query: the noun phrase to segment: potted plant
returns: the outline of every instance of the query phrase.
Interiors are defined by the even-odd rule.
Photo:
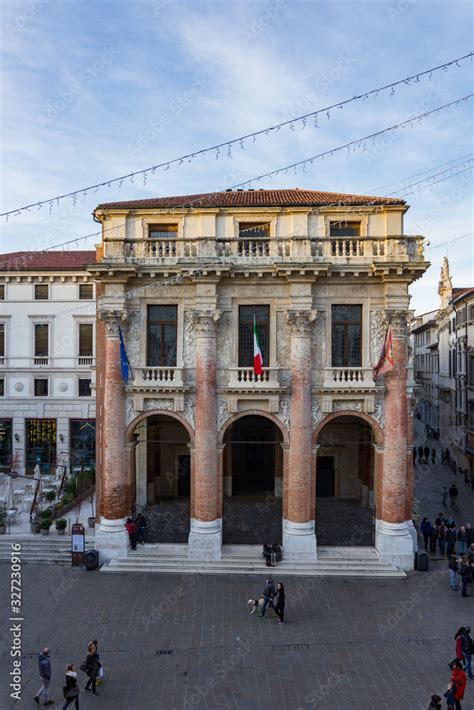
[[[50,518],[46,517],[43,517],[41,522],[40,525],[40,531],[42,535],[49,535],[49,530],[52,522]]]
[[[65,534],[65,530],[67,526],[67,520],[63,518],[55,521],[55,525],[57,533],[57,534],[62,536]]]
[[[31,530],[32,534],[38,534],[40,533],[40,529],[41,519],[37,514],[36,516],[32,516],[30,519]]]
[[[5,534],[6,530],[6,523],[4,515],[2,510],[2,512],[0,512],[0,534]]]
[[[45,492],[45,499],[50,503],[51,503],[55,500],[56,496],[56,492],[52,490]]]

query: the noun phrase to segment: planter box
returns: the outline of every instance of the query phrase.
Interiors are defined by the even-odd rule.
[[[41,535],[49,535],[49,528],[45,529],[41,528],[40,531]]]
[[[0,534],[5,534],[6,532],[6,527],[5,525],[1,525],[0,528]]]
[[[75,498],[72,502],[55,511],[54,518],[59,518],[63,517],[81,503],[88,499],[94,493],[95,489],[95,484]]]
[[[56,529],[57,534],[61,536],[64,536],[65,532],[66,529],[64,528],[60,529]]]

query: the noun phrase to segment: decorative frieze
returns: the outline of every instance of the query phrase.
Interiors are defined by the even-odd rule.
[[[183,358],[184,368],[194,368],[195,362],[195,338],[196,334],[193,323],[193,313],[190,311],[186,311],[184,315],[184,339]]]
[[[333,412],[348,410],[359,412],[363,412],[363,400],[333,400]]]
[[[141,329],[141,313],[137,310],[129,310],[126,324],[124,329],[125,333],[127,356],[131,365],[137,367],[139,366],[140,362]]]
[[[192,324],[195,331],[196,337],[201,337],[206,338],[215,337],[218,323],[220,318],[220,311],[214,310],[208,310],[206,311],[192,311],[191,316]]]
[[[316,319],[316,311],[312,310],[289,310],[287,313],[287,322],[292,336],[309,336],[311,333],[313,325]]]
[[[386,312],[389,317],[393,337],[399,338],[403,338],[407,337],[408,333],[408,323],[410,315],[407,311],[403,310],[394,310]]]
[[[174,401],[175,400],[171,399],[146,398],[144,401],[144,411],[148,411],[157,409],[160,410],[174,410]]]
[[[120,326],[124,323],[127,317],[127,311],[121,310],[101,309],[99,303],[99,318],[104,322],[107,338],[118,338]]]

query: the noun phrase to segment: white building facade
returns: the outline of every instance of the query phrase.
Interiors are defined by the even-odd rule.
[[[58,464],[72,469],[95,463],[95,394],[93,386],[93,370],[95,363],[95,286],[84,266],[95,260],[95,251],[75,251],[71,252],[19,252],[0,255],[0,470],[17,472],[20,476],[32,474],[36,463],[46,475]]]

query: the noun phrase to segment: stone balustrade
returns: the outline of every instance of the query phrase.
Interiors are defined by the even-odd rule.
[[[279,387],[278,372],[278,367],[264,367],[261,375],[256,375],[254,372],[253,367],[238,367],[236,368],[229,368],[229,387],[241,389],[248,386],[253,388],[258,387],[262,388],[267,387]]]
[[[373,371],[372,367],[329,367],[324,370],[324,387],[345,386],[352,388],[363,387],[365,388],[374,384]]]
[[[379,237],[336,237],[320,238],[307,236],[280,237],[271,239],[265,238],[235,238],[203,237],[172,239],[144,239],[130,240],[108,239],[104,240],[104,261],[120,263],[146,263],[155,262],[173,263],[184,260],[205,259],[234,262],[239,260],[266,264],[291,261],[306,261],[338,263],[391,262],[415,262],[423,260],[423,236],[390,235]]]
[[[138,374],[140,376],[134,378],[136,384],[150,383],[158,385],[165,385],[182,386],[182,373],[181,368],[165,366],[147,366],[139,369]]]

